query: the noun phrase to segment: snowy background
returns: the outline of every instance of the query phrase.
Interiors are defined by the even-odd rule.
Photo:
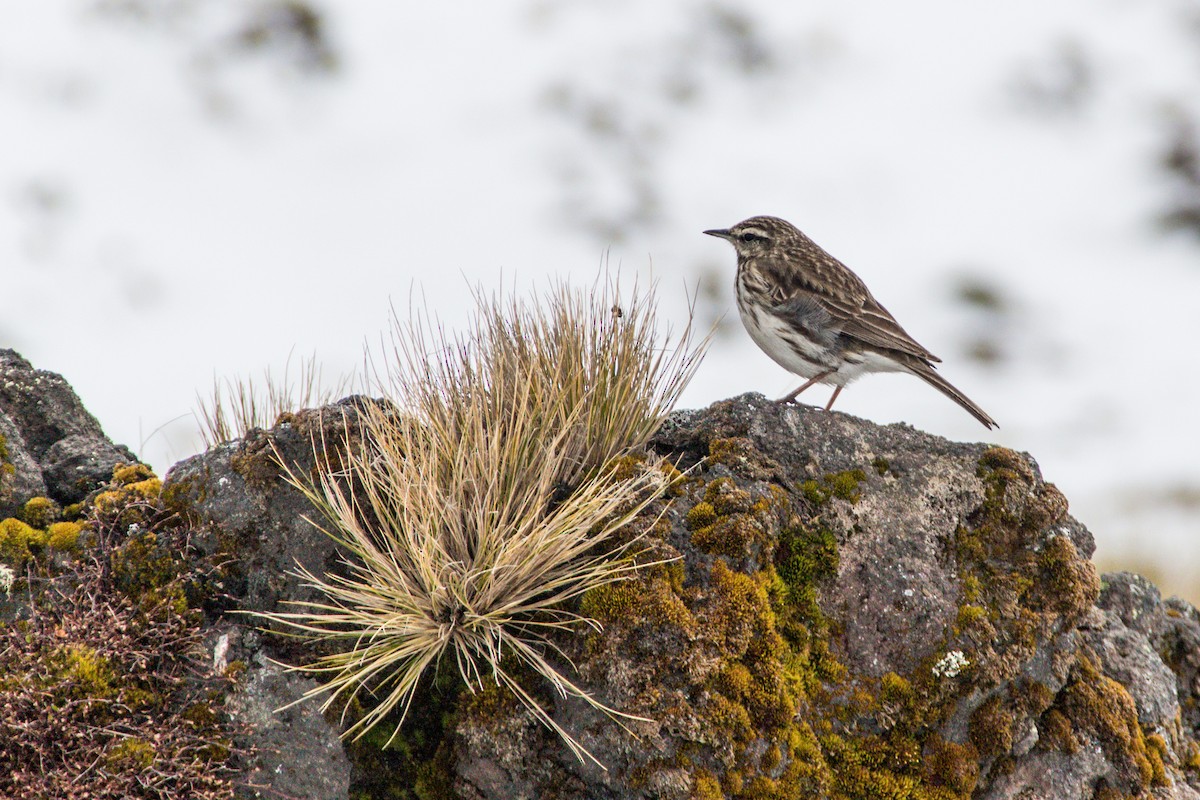
[[[684,318],[687,291],[699,288],[702,325],[722,319],[715,345],[682,404],[696,407],[752,389],[776,397],[798,383],[755,349],[735,317],[730,246],[699,234],[761,212],[788,218],[859,273],[911,334],[945,360],[942,372],[1002,423],[992,434],[924,383],[906,376],[870,376],[843,392],[837,408],[881,422],[901,421],[958,440],[986,439],[1032,453],[1097,537],[1102,567],[1143,570],[1172,591],[1200,601],[1200,470],[1196,417],[1200,302],[1200,3],[1175,0],[840,2],[541,0],[485,3],[283,2],[276,0],[0,0],[0,344],[66,377],[113,438],[129,445],[160,472],[201,447],[193,412],[216,378],[258,375],[315,354],[329,378],[353,371],[387,325],[389,300],[404,308],[415,291],[452,327],[464,320],[466,284],[526,290],[555,275],[590,281],[605,258],[627,275],[658,279],[664,320]],[[806,400],[824,403],[828,389],[813,389]]]

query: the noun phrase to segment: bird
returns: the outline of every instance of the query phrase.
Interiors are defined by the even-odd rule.
[[[702,231],[732,243],[737,255],[736,298],[741,320],[754,342],[778,364],[807,381],[777,402],[788,403],[817,382],[836,387],[824,409],[828,412],[844,387],[861,375],[878,372],[905,372],[919,377],[958,404],[989,429],[999,426],[989,415],[935,370],[942,360],[912,338],[870,292],[860,277],[786,220],[771,216],[754,216],[728,228]]]

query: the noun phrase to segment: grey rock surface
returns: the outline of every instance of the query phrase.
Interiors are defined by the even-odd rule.
[[[114,465],[137,463],[136,456],[126,447],[113,444],[104,434],[99,423],[86,409],[71,387],[60,375],[37,369],[14,351],[0,348],[0,436],[4,437],[4,449],[0,454],[14,468],[7,479],[0,472],[0,515],[9,516],[29,497],[45,494],[63,505],[80,501],[91,491],[111,478]],[[21,485],[10,485],[12,480],[19,480]]]
[[[317,685],[315,681],[287,672],[263,659],[260,653],[239,690],[228,699],[227,708],[235,721],[248,727],[251,732],[246,743],[253,748],[252,760],[239,784],[239,797],[250,798],[294,797],[309,800],[340,800],[349,796],[350,766],[337,733],[317,714],[312,713],[312,703],[293,705],[308,691]]]

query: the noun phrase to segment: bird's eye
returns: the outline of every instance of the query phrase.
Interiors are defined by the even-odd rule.
[[[739,234],[738,239],[745,243],[749,243],[757,241],[761,241],[766,238],[754,233],[747,232]]]

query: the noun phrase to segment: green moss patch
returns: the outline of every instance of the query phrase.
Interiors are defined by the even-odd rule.
[[[233,729],[224,712],[224,699],[234,682],[225,676],[211,676],[200,649],[200,615],[183,600],[182,586],[197,565],[183,560],[187,531],[178,528],[180,518],[163,510],[157,498],[157,481],[142,464],[119,468],[112,482],[65,521],[52,504],[29,501],[22,511],[22,518],[0,521],[0,551],[29,577],[22,600],[30,610],[28,617],[0,628],[0,759],[0,797],[74,797],[84,785],[93,797],[192,798],[215,800],[234,797]]]

